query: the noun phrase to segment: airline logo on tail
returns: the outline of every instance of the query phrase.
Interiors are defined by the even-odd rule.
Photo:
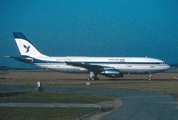
[[[23,45],[23,46],[26,50],[26,53],[28,53],[30,49],[30,46]]]

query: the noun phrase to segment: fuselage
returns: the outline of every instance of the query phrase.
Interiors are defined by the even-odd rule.
[[[170,66],[169,65],[164,63],[164,61],[158,59],[143,57],[42,57],[44,58],[33,59],[33,64],[34,64],[43,68],[60,71],[61,72],[71,72],[76,73],[89,72],[87,69],[66,64],[66,62],[79,62],[92,65],[96,65],[106,67],[117,69],[122,73],[124,74],[131,73],[138,74],[155,73],[159,72],[164,71],[170,68]]]

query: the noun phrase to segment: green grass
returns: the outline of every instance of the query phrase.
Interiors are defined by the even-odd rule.
[[[75,119],[90,113],[97,110],[96,108],[44,108],[34,107],[36,108],[30,107],[0,107],[0,119],[3,120],[50,120],[68,120]]]
[[[5,74],[6,74],[6,71],[4,71],[0,70],[0,75]]]
[[[134,90],[150,92],[154,92],[167,94],[172,95],[178,98],[178,80],[172,78],[178,75],[177,73],[169,73],[156,74],[152,76],[156,78],[150,81],[146,80],[147,76],[135,75],[127,75],[123,78],[115,79],[114,80],[110,79],[105,79],[97,81],[88,81],[92,84],[90,86],[86,86],[86,80],[79,79],[73,75],[69,76],[71,74],[66,74],[51,72],[25,72],[17,71],[15,72],[11,71],[8,73],[0,72],[0,77],[4,78],[6,79],[0,79],[0,85],[29,85],[36,86],[36,82],[40,80],[42,82],[44,89],[47,87],[73,88],[90,88],[90,89],[94,88],[115,89]],[[113,99],[112,97],[96,95],[64,92],[48,92],[23,91],[19,92],[12,92],[0,93],[0,102],[6,102],[38,103],[92,103],[96,103],[104,100]],[[0,107],[0,119],[25,119],[30,120],[39,119],[37,120],[44,119],[54,119],[59,120],[75,119],[80,117],[86,114],[96,110],[91,108],[24,108]],[[85,75],[80,74],[81,79],[89,75],[83,76]],[[63,78],[77,78],[75,79],[65,79]]]
[[[93,87],[99,88],[103,88],[118,89],[131,90],[135,90],[145,92],[153,92],[167,94],[171,95],[177,98],[178,98],[178,80],[168,80],[164,81],[162,80],[159,80],[155,81],[116,81],[114,84],[114,82],[106,84],[101,85],[97,84]]]
[[[12,92],[0,93],[0,102],[3,103],[22,103],[96,103],[105,100],[112,99],[112,97],[100,95],[88,94],[73,93],[67,92],[34,92],[30,91],[32,92],[27,92],[23,91],[25,92]]]
[[[105,100],[110,100],[114,98],[112,97],[99,95],[85,94],[74,93],[64,92],[46,92],[24,91],[19,91],[15,92],[10,92],[0,93],[0,102],[3,103],[96,103]],[[9,120],[25,120],[49,120],[47,119],[54,120],[69,120],[79,118],[85,115],[95,111],[99,109],[97,108],[61,108],[33,107],[0,107],[0,119]]]

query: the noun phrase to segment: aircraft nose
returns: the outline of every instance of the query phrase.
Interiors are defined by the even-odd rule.
[[[170,69],[172,67],[169,65],[167,65],[167,69]]]

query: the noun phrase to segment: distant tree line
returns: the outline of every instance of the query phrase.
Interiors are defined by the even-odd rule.
[[[174,68],[178,68],[178,64],[170,64],[170,66]]]

